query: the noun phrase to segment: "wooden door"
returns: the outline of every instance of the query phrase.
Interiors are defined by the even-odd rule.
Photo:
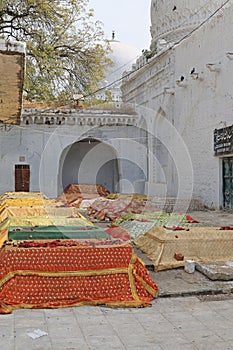
[[[15,191],[29,192],[30,182],[30,165],[24,164],[16,164],[15,167]]]

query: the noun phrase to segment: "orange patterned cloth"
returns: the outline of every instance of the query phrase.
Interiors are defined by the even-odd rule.
[[[74,246],[64,246],[30,247],[26,248],[12,245],[7,245],[0,250],[0,313],[10,313],[13,309],[26,308],[52,308],[83,305],[101,305],[135,307],[149,306],[152,299],[157,296],[158,288],[153,281],[144,265],[134,252],[130,245],[101,246],[91,246],[75,242]]]

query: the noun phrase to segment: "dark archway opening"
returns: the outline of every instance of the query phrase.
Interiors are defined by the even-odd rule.
[[[85,184],[99,184],[104,186],[111,192],[118,192],[119,177],[119,173],[117,155],[114,149],[110,146],[103,142],[101,142],[95,139],[90,139],[86,138],[70,146],[68,150],[64,150],[66,153],[61,171],[62,188],[64,189],[67,185],[74,183]]]

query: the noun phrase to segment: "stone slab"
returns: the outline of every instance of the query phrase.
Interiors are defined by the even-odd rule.
[[[233,280],[233,261],[218,261],[213,263],[211,262],[196,262],[196,269],[212,280],[229,281]]]
[[[14,311],[11,315],[0,315],[0,342],[2,350],[110,350],[195,350],[199,349],[212,350],[233,350],[232,311],[233,300],[211,301],[204,302],[195,297],[181,298],[159,298],[153,302],[151,308],[127,308],[87,307],[89,306],[59,309],[33,309],[29,310],[23,309]],[[27,333],[39,328],[49,334],[34,340],[29,337]],[[43,320],[43,324],[38,326],[38,319]],[[21,323],[24,318],[28,319],[27,323]]]

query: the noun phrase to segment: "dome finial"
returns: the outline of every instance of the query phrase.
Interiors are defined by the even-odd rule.
[[[116,39],[115,38],[115,31],[113,29],[112,34],[112,40]]]

